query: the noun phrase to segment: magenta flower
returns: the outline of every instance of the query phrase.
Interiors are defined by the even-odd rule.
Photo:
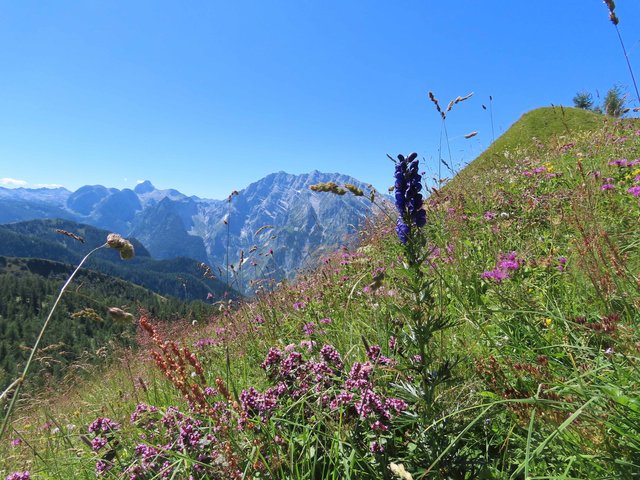
[[[495,281],[496,283],[500,283],[510,277],[510,273],[518,270],[520,266],[520,262],[517,258],[517,252],[511,252],[504,254],[500,254],[497,266],[492,270],[486,271],[482,273],[481,277]]]
[[[626,191],[636,197],[639,197],[640,195],[640,185],[635,186],[631,187]]]
[[[608,162],[610,163],[607,164],[611,166],[625,167],[629,166],[629,161],[628,163],[627,159],[619,159]]]
[[[30,480],[31,478],[30,472],[26,471],[21,472],[17,471],[19,472],[14,472],[8,475],[5,480]]]
[[[304,325],[303,325],[302,329],[304,334],[308,336],[314,335],[316,326],[314,323],[308,323]]]
[[[109,419],[105,417],[98,417],[95,421],[91,423],[87,430],[91,433],[106,433],[120,429],[120,424]]]
[[[613,182],[613,178],[607,178],[606,177],[605,182],[601,187],[602,192],[603,191],[607,191],[612,190],[616,187],[615,186],[612,182]]]
[[[500,260],[498,264],[498,269],[506,271],[510,270],[514,271],[518,269],[520,265],[517,259],[517,252],[511,252],[507,254],[500,254]]]
[[[92,450],[96,452],[100,450],[106,445],[108,441],[106,438],[98,436],[94,438],[91,442],[91,446]]]
[[[558,259],[558,264],[557,269],[561,272],[563,272],[565,269],[566,268],[567,258],[563,256],[560,256]]]
[[[200,339],[193,344],[194,348],[203,348],[206,346],[213,345],[217,342],[212,338],[209,337]]]
[[[493,269],[495,270],[486,271],[481,274],[482,278],[489,279],[496,281],[497,283],[501,283],[501,282],[506,279],[510,277],[509,276],[508,272],[498,269]]]

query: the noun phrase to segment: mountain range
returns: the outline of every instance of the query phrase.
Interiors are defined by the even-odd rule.
[[[14,189],[0,188],[0,223],[4,224],[36,219],[64,219],[89,225],[137,239],[154,259],[186,257],[211,265],[214,274],[234,287],[245,291],[255,289],[261,280],[278,281],[290,278],[325,252],[333,249],[349,240],[375,208],[368,196],[370,189],[366,184],[346,175],[315,172],[295,176],[282,172],[271,174],[222,200],[205,199],[186,195],[174,189],[159,190],[149,181],[140,182],[134,189],[119,189],[96,185],[86,185],[72,192],[64,188]],[[365,196],[356,196],[348,192],[343,195],[312,191],[309,186],[328,182],[353,185],[365,191]]]

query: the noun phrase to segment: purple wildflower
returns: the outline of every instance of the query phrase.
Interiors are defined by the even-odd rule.
[[[217,342],[212,338],[203,338],[201,339],[200,339],[194,343],[194,348],[203,348],[206,346],[213,345]]]
[[[495,269],[483,272],[481,276],[482,278],[494,280],[495,282],[500,283],[510,277],[510,273],[519,269],[520,265],[520,262],[517,258],[517,252],[509,252],[511,253],[501,254],[500,253],[498,263]]]
[[[311,322],[304,325],[303,325],[302,329],[304,334],[308,336],[314,335],[316,326],[314,323]]]
[[[520,265],[517,259],[517,252],[511,252],[507,254],[500,254],[500,260],[498,264],[498,268],[505,271],[510,270],[517,270]]]
[[[267,370],[272,367],[280,363],[283,354],[278,348],[272,347],[269,351],[265,360],[260,366],[262,369]]]
[[[380,442],[375,441],[371,443],[370,448],[371,452],[376,454],[380,454],[384,452],[384,446],[379,443]]]
[[[22,439],[18,438],[14,438],[16,439],[12,439],[11,444],[12,447],[17,447],[21,445],[22,445],[23,442]]]
[[[508,278],[509,278],[509,276],[508,272],[499,269],[496,269],[492,270],[483,272],[481,276],[486,279],[491,279],[499,283]]]
[[[337,368],[342,370],[343,366],[340,353],[332,345],[326,344],[320,349],[320,354],[324,361],[335,366]]]
[[[148,405],[144,403],[139,403],[130,417],[130,422],[133,423],[137,422],[143,415],[157,413],[158,409],[157,407]]]
[[[639,197],[640,195],[640,185],[636,185],[636,186],[631,187],[626,191],[636,197]]]
[[[108,440],[103,437],[99,436],[94,438],[91,442],[91,446],[92,450],[96,452],[100,450],[107,444]]]
[[[396,228],[396,232],[402,244],[406,243],[411,230],[411,226],[422,227],[426,224],[426,213],[423,208],[423,198],[420,192],[422,188],[421,181],[421,176],[418,169],[419,163],[416,153],[411,153],[407,158],[402,155],[398,155],[398,160],[395,167],[395,203],[399,216]]]
[[[563,272],[565,269],[566,268],[567,258],[563,256],[560,256],[558,259],[558,264],[557,269],[561,272]]]
[[[96,462],[95,470],[96,468],[96,473],[98,476],[102,475],[111,469],[113,465],[111,463],[101,460],[100,460]]]
[[[105,417],[98,417],[95,421],[91,423],[88,429],[89,433],[106,433],[120,429],[120,424],[117,423]]]
[[[322,324],[330,324],[332,323],[332,319],[330,318],[323,318],[318,321]]]
[[[622,158],[624,159],[620,159],[614,160],[609,162],[608,165],[612,166],[625,167],[631,166],[632,162],[631,164],[627,159]]]
[[[14,472],[8,475],[5,479],[6,480],[30,480],[31,476],[29,471],[25,471],[21,472],[17,471],[19,472]]]
[[[606,178],[604,183],[601,187],[602,192],[603,191],[606,191],[611,190],[615,188],[615,185],[611,182],[613,182],[613,178]]]

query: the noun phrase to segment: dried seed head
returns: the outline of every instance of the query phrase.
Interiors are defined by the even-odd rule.
[[[80,236],[62,229],[55,229],[56,233],[64,235],[74,239],[82,243],[85,243],[85,240]]]
[[[87,318],[93,320],[97,322],[101,322],[102,318],[97,313],[94,309],[90,308],[86,308],[73,313],[72,313],[71,317],[74,318]]]
[[[454,103],[456,104],[460,102],[464,101],[468,99],[474,95],[474,92],[472,92],[462,97],[458,96],[455,100]]]
[[[309,187],[312,191],[319,192],[328,192],[339,195],[343,195],[346,194],[346,190],[340,187],[334,182],[323,182],[325,183],[320,183],[313,185]]]
[[[612,10],[609,15],[610,20],[613,24],[617,26],[619,24],[619,20],[615,13]]]
[[[361,189],[354,185],[353,184],[345,183],[344,188],[351,192],[354,196],[362,196],[365,194],[364,193]]]
[[[130,241],[127,240],[118,234],[112,233],[107,236],[107,245],[111,248],[116,249],[120,253],[120,257],[124,260],[130,259],[134,257],[135,253],[134,248]]]
[[[109,307],[108,310],[109,316],[114,320],[118,322],[124,323],[129,322],[133,322],[135,319],[133,314],[126,312],[120,308],[116,307]]]
[[[260,234],[260,233],[268,229],[272,229],[275,227],[272,225],[263,225],[253,234],[256,236]]]
[[[390,463],[389,468],[396,477],[402,480],[413,480],[413,479],[412,475],[408,472],[406,470],[402,464]]]
[[[434,104],[438,112],[442,114],[443,113],[441,109],[438,101],[433,92],[429,91],[428,94],[428,95],[430,99]]]

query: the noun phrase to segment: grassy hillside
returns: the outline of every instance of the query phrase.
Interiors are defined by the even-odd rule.
[[[416,212],[405,214],[407,244],[397,237],[395,219],[380,218],[365,231],[359,249],[336,252],[316,271],[236,309],[225,306],[220,317],[169,333],[149,314],[137,320],[141,353],[98,375],[95,380],[57,397],[54,405],[37,398],[24,404],[14,417],[13,430],[0,445],[0,473],[29,470],[32,478],[129,478],[416,479],[633,478],[640,470],[639,333],[640,289],[640,129],[631,121],[605,121],[588,113],[567,109],[561,118],[557,108],[532,111],[447,186],[425,201],[427,224],[418,228]]]
[[[461,188],[462,183],[469,181],[491,169],[513,165],[518,156],[523,157],[548,147],[555,148],[569,143],[572,138],[591,132],[612,123],[612,118],[583,109],[560,107],[543,107],[527,112],[519,119],[502,135],[450,182],[449,188]]]

